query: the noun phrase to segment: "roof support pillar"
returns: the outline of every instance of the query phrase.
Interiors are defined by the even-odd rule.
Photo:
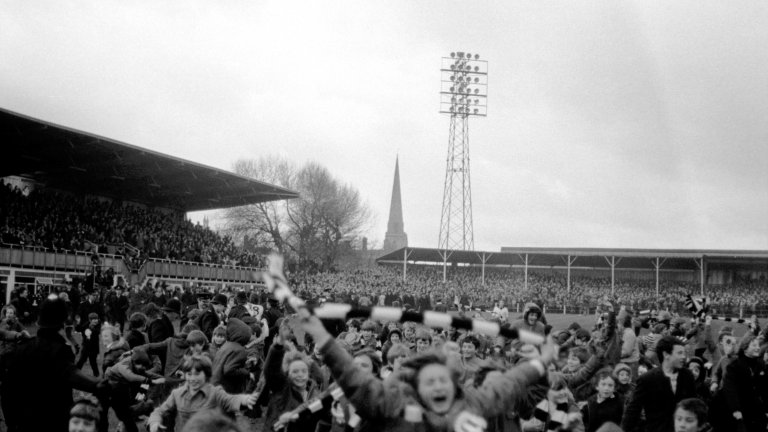
[[[607,262],[611,268],[611,296],[614,296],[615,290],[615,268],[617,264],[621,261],[621,258],[617,258],[614,256],[609,257],[604,257]]]
[[[705,268],[706,264],[705,261],[705,257],[703,256],[699,259],[694,258],[693,260],[699,269],[700,292],[700,294],[703,298],[705,295],[704,285],[705,283]]]
[[[651,261],[655,269],[655,281],[656,295],[659,296],[659,283],[660,269],[666,260],[666,258],[665,257],[662,261],[660,258],[661,257],[657,257]]]
[[[438,252],[443,261],[443,283],[447,283],[447,262],[448,258],[452,255],[452,252],[448,250],[439,250]]]
[[[7,277],[6,283],[5,298],[5,304],[11,304],[10,298],[15,286],[15,270],[11,268]]]
[[[414,251],[409,252],[407,246],[403,251],[403,280],[405,283],[407,276],[407,263],[408,259],[413,252]]]
[[[480,257],[481,263],[481,267],[482,285],[485,286],[485,268],[486,264],[488,261],[493,255],[493,253],[482,252],[482,254],[478,253],[477,255],[479,259]]]
[[[524,264],[524,288],[527,292],[528,286],[528,270],[529,260],[529,256],[527,253],[523,255],[518,254],[519,257],[523,260]]]
[[[571,289],[571,267],[578,257],[576,256],[572,257],[571,255],[567,255],[566,259],[565,260],[567,267],[567,293],[570,293]]]

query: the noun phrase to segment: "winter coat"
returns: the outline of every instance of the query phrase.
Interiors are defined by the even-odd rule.
[[[639,430],[641,412],[645,412],[646,421],[644,431],[649,432],[670,432],[674,430],[673,415],[677,403],[684,399],[696,397],[694,377],[688,369],[679,369],[677,379],[676,392],[672,391],[671,383],[660,366],[651,370],[638,378],[632,397],[626,407],[622,425],[622,429],[626,432],[633,432]]]
[[[586,363],[573,372],[563,371],[564,378],[569,389],[572,389],[573,395],[577,402],[581,402],[585,401],[595,393],[595,389],[590,379],[595,375],[602,365],[602,358],[597,355],[592,355]]]
[[[137,374],[132,369],[132,360],[130,356],[127,356],[105,371],[105,377],[113,387],[122,385],[141,384],[147,383],[151,380],[147,375]]]
[[[189,345],[186,340],[186,335],[180,335],[175,337],[171,337],[161,342],[151,343],[135,348],[144,350],[150,355],[154,355],[161,358],[163,369],[163,374],[166,378],[172,376],[181,366]]]
[[[603,338],[602,343],[605,348],[605,363],[611,366],[613,366],[620,362],[622,350],[622,333],[617,332],[617,325],[616,314],[612,311],[608,313],[606,325],[603,331]]]
[[[632,328],[628,327],[624,327],[622,335],[621,356],[621,363],[635,363],[639,362],[640,356],[637,338]]]
[[[124,322],[126,318],[127,311],[129,307],[129,303],[128,298],[122,295],[118,296],[114,295],[107,300],[108,309],[108,314],[109,319],[113,322]]]
[[[244,392],[249,372],[245,366],[247,358],[247,353],[245,346],[249,341],[251,337],[251,330],[246,324],[239,320],[233,318],[228,321],[227,328],[227,341],[217,352],[213,362],[211,384],[216,385],[221,385],[228,393],[239,393]]]
[[[175,335],[175,331],[172,323],[165,313],[161,313],[160,317],[152,321],[149,325],[147,330],[150,343],[161,342]]]
[[[98,353],[100,349],[100,337],[101,325],[97,324],[96,326],[88,325],[83,331],[83,348],[89,351]],[[86,331],[90,329],[90,336],[86,336]]]
[[[0,397],[6,422],[10,429],[17,427],[19,431],[35,432],[39,431],[64,432],[68,431],[69,411],[73,403],[72,388],[88,392],[96,392],[98,379],[83,374],[74,364],[74,355],[72,349],[55,328],[40,328],[35,338],[23,341],[11,351],[5,354],[2,359],[3,384],[0,388]]]
[[[519,319],[512,323],[511,327],[520,330],[525,330],[542,335],[544,335],[545,331],[545,325],[541,321],[542,312],[540,308],[534,303],[526,303],[523,314],[523,318]],[[530,325],[527,320],[529,313],[536,311],[539,315],[539,319],[536,320],[533,325]]]
[[[765,365],[760,358],[749,358],[742,353],[728,365],[725,375],[722,388],[722,398],[717,400],[725,400],[725,408],[722,417],[728,420],[725,424],[730,424],[729,430],[738,431],[765,431],[768,423],[765,414],[768,410],[767,398],[768,384]],[[736,422],[732,414],[737,411],[741,412],[743,418],[742,422]]]
[[[148,343],[147,336],[139,330],[133,329],[129,330],[125,337],[125,339],[131,349],[141,345],[144,345]]]
[[[526,393],[526,387],[539,379],[540,375],[533,365],[525,363],[511,369],[489,385],[478,388],[457,388],[455,399],[447,414],[441,415],[428,411],[419,401],[414,388],[399,378],[399,372],[382,381],[354,366],[352,358],[335,340],[331,340],[320,348],[325,361],[329,366],[335,379],[363,419],[369,421],[371,431],[395,431],[452,430],[454,421],[461,412],[468,411],[487,419],[491,419],[507,412],[514,405],[516,400]],[[420,417],[420,423],[410,422],[412,413]],[[403,417],[407,410],[410,419]]]
[[[84,301],[86,302],[81,303],[78,309],[77,315],[80,317],[80,322],[75,329],[79,332],[83,332],[90,324],[88,317],[90,313],[96,313],[99,317],[100,322],[103,318],[103,308],[100,304],[96,303],[91,303],[88,301]]]
[[[123,353],[127,352],[131,349],[127,342],[123,339],[113,343],[109,346],[105,348],[105,351],[103,357],[102,369],[105,370],[110,367],[116,364],[119,360]]]
[[[594,395],[587,400],[587,404],[582,409],[582,417],[586,428],[586,432],[596,432],[605,422],[612,422],[618,425],[621,422],[624,410],[624,399],[619,395],[614,394],[608,399],[598,402],[598,395]]]
[[[209,305],[207,309],[203,311],[202,315],[198,318],[196,323],[202,332],[205,334],[209,341],[212,340],[213,331],[220,324],[220,319],[213,306]]]
[[[197,412],[204,410],[222,408],[229,412],[240,410],[245,395],[234,395],[226,393],[220,386],[215,386],[207,383],[194,393],[192,393],[187,383],[173,390],[166,400],[152,412],[148,420],[148,424],[162,424],[164,416],[175,415],[175,432],[180,432],[191,416]]]
[[[273,425],[283,413],[293,410],[305,402],[317,398],[320,393],[320,388],[314,380],[309,379],[307,383],[307,399],[303,399],[301,393],[290,384],[281,369],[285,350],[282,345],[273,345],[269,351],[265,365],[264,374],[265,381],[264,392],[269,392],[269,401],[265,418],[266,430],[273,430]],[[326,408],[315,413],[304,412],[299,419],[288,424],[285,432],[300,431],[314,431],[318,421],[329,418],[329,412]]]

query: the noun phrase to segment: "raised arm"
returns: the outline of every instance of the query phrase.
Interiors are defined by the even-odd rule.
[[[309,316],[303,318],[301,322],[304,331],[311,335],[323,354],[324,361],[329,367],[333,376],[349,400],[357,409],[360,416],[364,418],[374,419],[393,418],[398,416],[404,411],[405,401],[403,385],[393,380],[389,380],[385,383],[379,380],[370,373],[354,366],[352,357],[343,349],[339,346],[317,317]]]
[[[266,359],[263,373],[264,381],[264,389],[270,391],[278,389],[282,387],[286,384],[286,379],[281,369],[282,365],[282,360],[285,353],[285,348],[276,340],[269,349]]]

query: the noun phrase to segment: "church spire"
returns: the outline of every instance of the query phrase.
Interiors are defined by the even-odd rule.
[[[383,249],[386,251],[390,251],[402,248],[407,246],[407,235],[404,231],[404,227],[401,198],[399,168],[399,155],[396,162],[392,192],[390,210],[387,231],[385,237]]]

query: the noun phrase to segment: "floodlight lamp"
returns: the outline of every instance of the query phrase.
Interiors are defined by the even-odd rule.
[[[478,72],[479,71],[479,67],[477,66],[475,66],[474,69],[475,72]]]
[[[474,57],[476,61],[477,60],[479,59],[479,55],[477,54],[476,53]]]
[[[455,52],[451,52],[450,55],[453,59],[454,58],[456,54]]]
[[[478,110],[476,107],[474,110],[474,114],[478,114]]]
[[[477,94],[479,93],[479,89],[475,88],[477,89],[474,89],[474,93]]]
[[[470,53],[466,53],[466,58],[471,59],[471,55]]]
[[[453,75],[451,75],[450,78],[451,81],[454,81],[455,80],[455,76]]]
[[[452,70],[455,69],[455,64],[451,64],[453,65],[450,65],[450,67]]]
[[[475,77],[474,80],[475,83],[478,83],[479,82],[479,78],[477,77]]]
[[[466,64],[466,69],[467,71],[471,70],[471,66],[467,65]]]

